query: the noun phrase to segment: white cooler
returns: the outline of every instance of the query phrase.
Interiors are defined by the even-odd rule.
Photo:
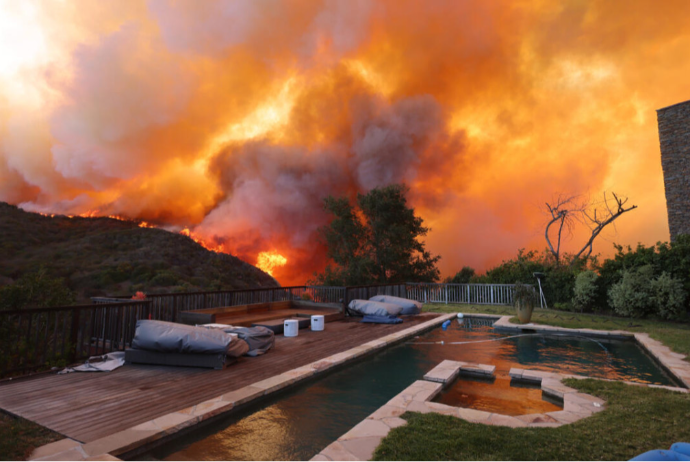
[[[287,337],[294,337],[298,336],[299,327],[299,323],[298,320],[291,320],[289,319],[284,321],[284,336]]]
[[[325,326],[325,319],[324,315],[312,315],[311,318],[311,330],[314,331],[323,331]]]

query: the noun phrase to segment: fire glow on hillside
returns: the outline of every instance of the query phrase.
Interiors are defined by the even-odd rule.
[[[64,2],[56,0],[0,1],[0,199],[45,214],[111,216],[182,231],[207,248],[255,262],[277,251],[283,260],[268,259],[265,268],[283,284],[301,283],[325,265],[325,251],[316,238],[318,228],[329,221],[321,202],[326,194],[353,196],[377,186],[404,181],[411,187],[410,203],[433,230],[427,237],[427,249],[443,256],[439,266],[445,276],[468,264],[479,269],[514,255],[519,247],[544,248],[542,204],[558,193],[598,194],[613,189],[641,207],[618,223],[616,242],[631,244],[669,239],[654,109],[690,98],[685,77],[690,73],[690,1],[611,1],[521,2],[380,0],[279,2],[233,1]],[[601,241],[594,252],[611,253],[611,244]]]

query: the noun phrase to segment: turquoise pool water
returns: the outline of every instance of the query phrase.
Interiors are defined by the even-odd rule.
[[[539,407],[540,390],[525,391],[511,386],[507,375],[510,368],[515,367],[565,372],[602,378],[668,385],[676,385],[633,341],[596,341],[582,337],[558,337],[539,335],[513,336],[496,332],[489,326],[470,325],[471,321],[460,325],[455,319],[447,330],[436,329],[329,374],[274,396],[177,439],[146,455],[142,459],[187,460],[307,460],[385,403],[444,359],[475,362],[496,365],[496,380],[492,383],[459,379],[440,397],[458,405],[506,412],[517,403],[531,403]]]

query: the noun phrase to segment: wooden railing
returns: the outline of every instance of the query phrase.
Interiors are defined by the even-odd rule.
[[[426,303],[484,304],[491,305],[513,305],[513,290],[514,284],[446,284],[424,283],[407,283],[407,298]]]
[[[116,303],[0,311],[0,377],[19,374],[52,367],[61,367],[92,356],[125,349],[129,346],[134,335],[137,319],[149,319],[151,301],[129,301]]]
[[[315,302],[324,303],[343,303],[346,295],[346,287],[332,286],[306,286],[305,293],[309,296],[309,298]]]

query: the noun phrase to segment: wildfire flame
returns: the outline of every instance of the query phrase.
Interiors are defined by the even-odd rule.
[[[212,243],[202,238],[196,233],[186,227],[180,231],[180,235],[181,234],[190,238],[197,243],[208,250],[218,253],[227,253],[224,248],[223,244],[218,244]]]
[[[287,264],[287,259],[276,251],[275,250],[269,251],[262,252],[258,254],[256,266],[268,274],[272,276],[274,275],[274,270]]]

